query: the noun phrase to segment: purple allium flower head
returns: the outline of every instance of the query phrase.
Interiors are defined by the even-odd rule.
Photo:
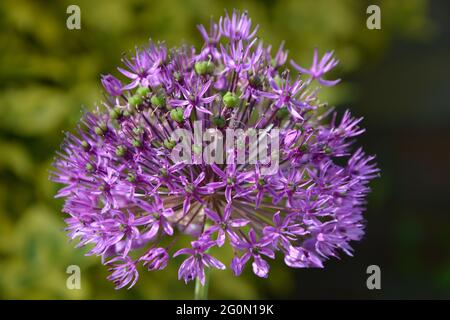
[[[257,27],[253,27],[247,14],[234,11],[231,16],[227,14],[209,28],[198,26],[204,44],[200,50],[187,45],[169,49],[162,43],[151,42],[148,46],[136,50],[131,57],[123,59],[124,67],[118,70],[125,76],[120,80],[111,75],[103,76],[102,83],[106,92],[106,101],[93,112],[86,112],[79,123],[77,135],[68,134],[56,158],[51,178],[63,186],[55,196],[65,198],[63,211],[69,215],[66,219],[68,237],[79,240],[77,246],[89,246],[88,254],[98,255],[111,272],[109,278],[118,288],[131,287],[137,282],[139,264],[149,271],[162,270],[170,263],[180,263],[179,278],[187,282],[196,278],[204,284],[206,268],[225,269],[225,264],[209,249],[230,245],[235,255],[228,263],[234,274],[240,275],[248,264],[258,277],[269,277],[270,259],[282,256],[287,266],[294,268],[323,267],[325,260],[343,252],[352,256],[351,241],[359,241],[364,235],[363,211],[370,181],[379,175],[373,156],[367,156],[362,149],[353,149],[354,139],[365,131],[359,126],[362,118],[354,118],[347,110],[341,118],[316,97],[320,87],[337,85],[338,81],[324,80],[324,75],[338,64],[331,51],[319,60],[316,49],[311,68],[305,69],[292,62],[297,72],[290,71],[286,65],[288,55],[283,43],[273,57],[271,49],[256,38]],[[273,140],[262,149],[270,155],[264,161],[258,157],[263,136]],[[260,134],[257,138],[258,152],[251,148],[251,130]],[[189,237],[191,245],[184,249],[177,240],[181,237]],[[213,163],[206,161],[210,148],[215,146]],[[174,158],[174,154],[184,154],[183,158]],[[208,138],[211,131],[216,134],[215,138]],[[180,255],[189,255],[183,262]],[[250,149],[241,148],[249,142]]]

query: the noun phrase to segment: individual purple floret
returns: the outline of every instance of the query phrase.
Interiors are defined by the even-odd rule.
[[[122,93],[122,84],[120,80],[111,75],[106,75],[102,77],[101,81],[107,93],[111,96],[120,96]]]
[[[192,242],[192,248],[186,248],[178,250],[173,256],[175,257],[179,255],[190,255],[180,266],[178,275],[178,279],[183,279],[186,283],[191,280],[198,278],[203,286],[205,283],[205,267],[212,267],[223,270],[226,268],[224,264],[215,258],[205,252],[212,247],[217,244],[214,241],[201,239],[201,240]]]
[[[136,268],[136,264],[131,258],[127,256],[126,258],[117,257],[112,259],[105,264],[111,267],[107,269],[112,273],[108,276],[108,280],[112,281],[116,285],[116,289],[120,289],[128,285],[129,285],[128,289],[135,285],[139,277],[139,274]]]
[[[309,74],[313,80],[318,78],[319,83],[325,86],[333,86],[339,83],[341,79],[335,80],[325,80],[323,77],[326,73],[332,70],[338,64],[338,60],[333,58],[333,52],[328,52],[323,56],[319,63],[318,56],[318,52],[317,47],[314,51],[313,61],[312,65],[310,69],[305,69],[298,65],[293,61],[291,61],[292,66],[298,71],[302,73]]]
[[[258,276],[264,278],[268,277],[269,269],[269,265],[266,260],[263,259],[262,255],[273,259],[275,256],[272,239],[269,237],[264,237],[258,240],[253,228],[248,232],[248,236],[243,235],[244,240],[233,241],[233,247],[244,253],[241,257],[235,256],[231,263],[231,267],[235,274],[236,275],[240,275],[243,269],[250,258],[253,258],[252,268],[254,273]]]
[[[279,257],[291,268],[321,268],[329,257],[338,257],[342,252],[352,256],[351,241],[360,241],[364,234],[364,212],[370,181],[379,175],[373,156],[367,156],[361,148],[353,148],[355,138],[365,132],[360,126],[362,118],[353,118],[348,110],[340,117],[315,96],[321,86],[335,86],[340,80],[324,80],[324,76],[339,63],[329,51],[320,60],[316,49],[311,68],[305,69],[292,62],[294,69],[290,71],[286,65],[288,55],[283,43],[272,56],[271,49],[256,37],[258,26],[253,26],[246,12],[233,11],[208,28],[198,26],[204,45],[198,49],[187,45],[169,49],[162,43],[151,43],[123,59],[120,80],[112,75],[103,76],[101,81],[105,89],[106,101],[93,112],[86,112],[79,123],[77,134],[67,134],[54,163],[51,179],[63,186],[55,196],[65,198],[66,228],[69,238],[77,241],[77,247],[88,246],[88,254],[99,256],[111,273],[108,278],[118,288],[131,287],[137,282],[140,268],[150,271],[162,270],[169,264],[180,263],[178,278],[187,282],[196,278],[204,285],[207,268],[225,270],[225,265],[217,255],[223,247],[231,246],[235,258],[226,262],[233,274],[240,275],[246,267],[260,277],[268,277],[272,259]],[[278,138],[266,146],[269,161],[262,161],[254,149],[241,147],[251,143],[250,130],[265,133],[257,139],[258,149],[263,137]],[[213,163],[206,161],[211,146],[216,146]],[[206,139],[209,132],[220,134],[220,138]],[[189,133],[180,139],[179,132]],[[191,243],[186,248],[180,243]],[[227,136],[231,130],[236,136]],[[174,158],[175,153],[185,157]]]

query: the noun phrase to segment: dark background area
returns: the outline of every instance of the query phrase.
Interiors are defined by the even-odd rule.
[[[341,261],[330,261],[325,272],[318,270],[296,273],[298,298],[413,298],[450,298],[450,212],[449,208],[450,176],[450,25],[450,3],[445,1],[430,1],[428,16],[438,31],[430,41],[418,43],[399,38],[394,39],[393,44],[376,64],[367,66],[350,75],[351,81],[358,83],[361,89],[351,108],[365,117],[366,134],[359,142],[365,146],[369,152],[377,154],[377,160],[382,171],[381,178],[372,184],[374,191],[369,197],[369,204],[367,212],[367,232],[365,240],[355,246],[356,253],[354,258],[345,258]],[[372,264],[379,265],[382,273],[382,290],[367,290],[365,268]]]
[[[4,0],[0,5],[0,299],[124,299],[128,298],[149,299],[192,298],[193,287],[176,280],[176,264],[159,273],[142,273],[138,285],[131,290],[116,291],[106,279],[106,270],[97,258],[83,256],[84,251],[73,247],[65,238],[61,201],[53,199],[57,186],[47,180],[54,154],[62,140],[62,131],[73,130],[83,107],[92,108],[102,100],[100,73],[116,73],[122,53],[146,43],[147,39],[164,40],[171,46],[186,42],[199,46],[201,39],[194,25],[207,22],[212,14],[216,20],[226,9],[247,9],[254,22],[260,25],[260,38],[276,47],[284,39],[291,57],[304,66],[310,63],[314,46],[323,51],[334,49],[341,62],[333,74],[343,79],[341,85],[322,91],[320,96],[342,112],[348,108],[357,116],[363,116],[367,131],[357,142],[370,154],[376,154],[382,177],[370,184],[373,190],[368,199],[366,236],[360,243],[354,243],[355,256],[327,261],[324,269],[289,269],[280,261],[273,262],[269,280],[258,279],[247,269],[241,277],[234,277],[230,270],[212,273],[211,298],[239,299],[246,298],[386,298],[450,298],[450,212],[449,208],[450,160],[450,2],[443,0],[362,1],[358,0],[224,1],[178,0],[152,1],[134,0],[58,1]],[[66,290],[66,266],[78,264],[82,271],[82,290]],[[81,9],[82,29],[74,32],[65,28],[68,4],[78,4]],[[381,8],[382,30],[366,29],[366,9],[369,4],[378,4]],[[381,290],[368,290],[366,286],[368,265],[378,265],[381,269]]]

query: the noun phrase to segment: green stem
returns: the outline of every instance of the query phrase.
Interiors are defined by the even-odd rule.
[[[207,300],[208,298],[208,292],[209,284],[210,272],[209,268],[205,268],[205,282],[204,287],[201,283],[199,279],[200,278],[196,278],[195,283],[195,300]]]

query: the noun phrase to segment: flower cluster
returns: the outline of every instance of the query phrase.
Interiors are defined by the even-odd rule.
[[[112,274],[108,277],[119,288],[133,286],[139,277],[138,265],[150,270],[162,270],[177,256],[188,257],[180,264],[178,277],[186,282],[197,278],[204,284],[206,268],[226,269],[226,265],[212,255],[212,248],[230,244],[235,255],[229,265],[233,272],[239,276],[248,263],[258,277],[267,277],[269,273],[269,260],[280,254],[288,266],[295,268],[321,267],[328,257],[337,257],[340,250],[351,255],[350,242],[363,236],[363,214],[369,181],[379,174],[372,157],[365,155],[362,149],[350,150],[354,138],[365,131],[358,126],[361,119],[353,118],[348,111],[338,121],[337,114],[317,100],[318,87],[336,85],[339,80],[324,80],[325,74],[338,64],[331,53],[326,53],[320,61],[316,50],[311,68],[304,69],[291,60],[292,67],[300,73],[288,72],[287,54],[282,44],[275,55],[256,38],[257,27],[253,26],[247,14],[236,11],[212,23],[208,31],[204,26],[197,26],[205,43],[200,51],[188,46],[169,49],[162,43],[150,43],[146,48],[137,48],[133,55],[123,59],[124,66],[117,69],[124,77],[120,80],[112,75],[103,76],[101,80],[106,92],[105,102],[92,113],[86,112],[80,122],[77,135],[68,133],[54,163],[51,179],[64,185],[56,196],[66,198],[63,211],[68,214],[66,221],[70,239],[78,239],[78,246],[90,246],[89,254],[99,255]],[[177,142],[171,135],[178,127],[193,131],[194,121],[199,122],[203,128],[214,128],[223,132],[228,129],[282,129],[279,141],[279,166],[274,174],[262,175],[263,163],[243,164],[230,163],[222,164],[189,163],[173,161],[170,155]],[[180,236],[191,237],[191,246],[183,249],[177,240]],[[231,159],[235,159],[234,150],[223,150]]]

